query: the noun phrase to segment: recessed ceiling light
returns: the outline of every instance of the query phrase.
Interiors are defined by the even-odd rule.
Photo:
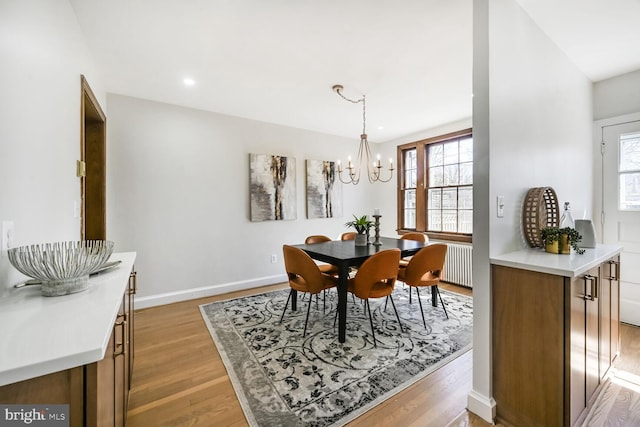
[[[195,85],[195,81],[191,78],[185,78],[183,81],[186,86],[191,86]]]
[[[380,130],[384,130],[384,126],[378,126],[378,128],[376,129]]]

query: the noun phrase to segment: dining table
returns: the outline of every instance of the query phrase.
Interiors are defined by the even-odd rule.
[[[338,338],[340,343],[344,343],[346,339],[347,309],[347,287],[350,269],[359,266],[369,257],[384,250],[396,248],[400,249],[402,257],[412,256],[428,244],[413,240],[383,237],[379,237],[379,244],[370,243],[365,246],[356,246],[354,240],[340,240],[318,243],[293,245],[307,253],[312,259],[337,266],[339,271],[337,287],[338,301],[337,309],[338,313]],[[432,288],[432,304],[437,307],[437,293]],[[296,310],[296,299],[294,294],[292,298],[292,310]]]

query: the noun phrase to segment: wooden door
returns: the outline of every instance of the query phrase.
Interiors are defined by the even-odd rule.
[[[85,78],[81,75],[81,160],[85,166],[85,175],[80,177],[81,183],[81,205],[80,209],[81,223],[81,239],[94,240],[106,240],[106,117],[103,112]]]

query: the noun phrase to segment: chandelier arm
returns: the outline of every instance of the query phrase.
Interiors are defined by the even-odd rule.
[[[356,181],[354,178],[355,174],[354,174],[350,172],[349,175],[349,180],[344,180],[342,177],[342,172],[341,170],[338,174],[339,180],[344,184],[350,184],[357,185],[359,181],[359,177]]]

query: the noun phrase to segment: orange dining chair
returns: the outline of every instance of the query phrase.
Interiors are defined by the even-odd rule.
[[[393,308],[402,332],[402,325],[397,311],[391,295],[393,291],[398,272],[398,264],[400,257],[400,250],[396,248],[381,251],[367,258],[359,268],[355,276],[348,281],[348,291],[361,299],[365,300],[365,307],[368,312],[374,344],[376,347],[376,342],[371,311],[369,303],[369,298],[380,298],[388,296],[391,300]]]
[[[310,235],[305,240],[305,244],[313,244],[332,241],[332,239],[327,236],[323,235]],[[338,267],[330,264],[318,264],[320,271],[326,274],[337,276],[339,272]]]
[[[428,238],[425,234],[418,232],[409,232],[404,234],[399,238],[406,240],[412,240],[417,241],[422,243],[426,243],[428,242]],[[411,257],[406,257],[401,259],[399,263],[400,267],[406,267]]]
[[[281,316],[280,323],[282,323],[285,312],[294,291],[307,292],[312,295],[316,295],[325,290],[337,286],[337,278],[321,272],[318,266],[308,254],[299,248],[287,245],[283,245],[283,255],[285,267],[291,289]],[[312,299],[310,297],[307,311],[303,335],[304,338],[306,333]]]
[[[355,240],[356,234],[358,233],[354,232],[343,232],[341,236],[341,240]]]
[[[398,275],[398,280],[405,283],[411,287],[415,287],[425,328],[426,328],[426,323],[419,293],[419,287],[425,287],[434,286],[439,298],[446,316],[448,319],[448,314],[440,293],[438,287],[444,268],[447,249],[447,245],[442,243],[434,243],[423,248],[412,257],[407,266],[403,268],[399,268]]]
[[[425,234],[418,232],[409,232],[402,235],[401,234],[401,239],[412,240],[418,241],[424,243],[428,242],[428,238]]]

